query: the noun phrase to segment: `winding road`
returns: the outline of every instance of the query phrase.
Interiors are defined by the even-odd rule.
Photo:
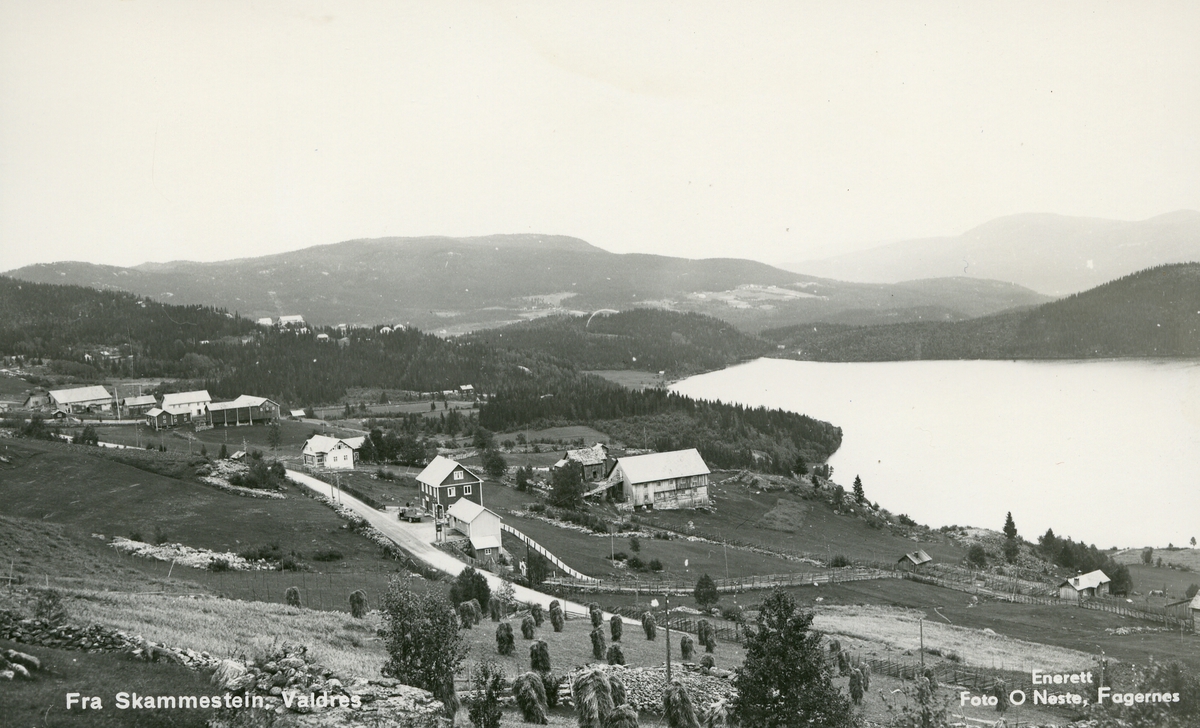
[[[451,576],[455,576],[469,565],[432,545],[421,536],[422,529],[401,522],[397,519],[375,509],[345,492],[337,493],[332,485],[297,471],[287,470],[287,478],[331,499],[336,500],[362,517],[374,527],[415,558],[435,569]],[[504,584],[509,584],[513,587],[516,600],[523,603],[537,603],[547,610],[550,602],[557,599],[561,604],[565,614],[582,617],[589,616],[586,605],[562,599],[505,581],[495,574],[480,570],[494,592]],[[631,625],[640,625],[640,621],[623,616],[621,621]],[[607,612],[603,615],[606,621],[613,615]]]

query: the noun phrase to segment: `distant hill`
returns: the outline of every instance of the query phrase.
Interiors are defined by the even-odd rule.
[[[1200,262],[1156,267],[1132,274],[1087,291],[1036,307],[959,322],[926,322],[860,327],[841,324],[793,326],[761,332],[763,338],[786,346],[791,354],[806,359],[833,361],[874,361],[924,359],[1075,358],[1138,357],[1200,357]]]
[[[998,218],[957,236],[908,240],[821,260],[785,264],[786,269],[843,280],[884,283],[914,279],[959,276],[1012,282],[1045,294],[1060,296],[1088,289],[1114,279],[1155,265],[1200,261],[1200,211],[1183,210],[1140,221],[1122,221],[1043,214],[1023,214]]]
[[[540,235],[496,235],[476,238],[391,238],[351,241],[257,258],[206,263],[170,262],[128,268],[69,262],[28,266],[6,274],[22,280],[128,291],[169,303],[219,306],[249,318],[301,313],[312,323],[408,323],[433,332],[457,333],[569,311],[588,312],[603,308],[624,309],[649,306],[710,314],[748,330],[840,317],[857,324],[912,320],[931,315],[954,321],[1049,299],[1017,286],[963,278],[947,283],[926,283],[900,286],[838,282],[800,275],[753,261],[736,259],[690,259],[638,254],[613,254],[571,237]]]
[[[591,316],[550,316],[530,322],[481,331],[469,336],[469,340],[485,343],[495,348],[539,352],[572,362],[582,369],[633,369],[652,372],[663,371],[674,377],[722,368],[744,360],[773,353],[776,347],[756,337],[745,334],[724,321],[697,313],[682,313],[653,309],[634,309],[629,311]]]

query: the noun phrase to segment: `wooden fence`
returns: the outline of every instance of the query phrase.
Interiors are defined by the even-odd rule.
[[[737,593],[753,590],[792,586],[812,586],[888,578],[900,578],[902,572],[863,567],[849,567],[830,571],[763,575],[726,579],[713,579],[719,593]],[[635,579],[601,580],[594,582],[583,582],[574,579],[552,578],[544,582],[568,591],[606,593],[690,595],[694,590],[696,584],[678,579],[659,579],[639,580]]]

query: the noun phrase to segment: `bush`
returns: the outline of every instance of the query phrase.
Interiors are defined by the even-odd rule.
[[[226,572],[232,570],[232,567],[228,559],[224,557],[215,557],[210,560],[207,566],[207,570],[214,572]]]
[[[620,642],[623,632],[623,621],[620,615],[614,614],[610,619],[610,628],[611,638],[614,643]]]
[[[834,555],[829,562],[829,567],[834,568],[842,568],[851,566],[851,562],[848,557],[840,553]]]
[[[524,640],[532,640],[535,635],[535,622],[532,616],[525,616],[521,623],[521,630]]]
[[[639,556],[631,556],[626,562],[627,566],[631,569],[640,571],[644,569],[646,565]]]
[[[349,595],[349,601],[352,617],[360,619],[366,616],[367,608],[367,596],[364,590],[356,590]]]
[[[451,584],[449,595],[450,601],[455,604],[474,599],[478,602],[482,610],[488,610],[491,593],[486,578],[472,567],[468,566],[455,577]]]
[[[967,560],[968,564],[977,567],[985,567],[987,559],[985,550],[981,544],[973,544],[968,551]]]
[[[285,601],[290,606],[297,607],[301,607],[301,600],[299,588],[292,586],[285,591]]]
[[[400,579],[392,581],[383,606],[384,627],[381,632],[390,659],[382,669],[383,676],[394,678],[403,683],[430,691],[446,705],[448,710],[458,703],[453,684],[453,676],[466,654],[467,648],[458,629],[457,619],[444,598],[431,593],[423,594],[413,593]]]
[[[345,557],[341,552],[333,548],[327,548],[313,553],[312,560],[320,562],[329,562],[341,560]]]
[[[709,575],[705,572],[698,580],[694,588],[693,595],[698,605],[703,609],[707,610],[716,604],[719,600],[719,593],[715,583]]]
[[[657,625],[653,613],[647,611],[642,616],[641,620],[644,632],[648,641],[652,641],[656,639]]]
[[[166,544],[169,539],[169,536],[165,529],[160,526],[155,526],[154,533],[154,543],[158,545]]]
[[[499,623],[496,629],[496,634],[497,650],[499,654],[507,656],[512,654],[514,650],[514,637],[512,627],[508,621]]]
[[[35,615],[38,619],[42,619],[54,624],[63,621],[68,615],[60,593],[53,589],[39,590],[35,605]]]
[[[657,572],[661,572],[664,568],[660,560],[656,558],[657,559],[652,559],[649,563],[650,570]]]
[[[475,728],[500,728],[502,715],[499,698],[504,685],[504,672],[502,667],[493,660],[486,660],[479,663],[472,669],[471,676],[473,689],[467,703],[469,718]]]

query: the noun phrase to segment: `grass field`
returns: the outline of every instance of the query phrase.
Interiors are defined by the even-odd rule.
[[[382,556],[379,546],[347,529],[346,522],[327,507],[305,496],[302,489],[289,484],[285,500],[253,499],[233,495],[202,484],[187,483],[70,449],[57,443],[11,439],[3,442],[12,464],[0,466],[0,513],[73,526],[78,532],[126,536],[135,531],[150,539],[160,527],[170,541],[213,550],[238,552],[250,547],[278,543],[285,554],[295,551],[316,570],[392,572],[396,568],[394,562]],[[342,559],[322,563],[310,560],[316,553],[332,551],[342,554]]]
[[[933,623],[948,624],[976,629],[992,629],[1001,636],[1099,655],[1101,651],[1115,659],[1144,663],[1152,656],[1156,659],[1176,659],[1200,670],[1200,636],[1167,632],[1144,632],[1121,636],[1104,631],[1124,627],[1154,627],[1151,623],[1122,617],[1105,612],[1074,607],[1019,604],[985,600],[972,607],[970,594],[905,580],[889,579],[846,583],[816,588],[798,587],[790,590],[800,603],[811,607],[834,605],[885,605],[917,610],[924,614],[927,626]]]
[[[655,388],[664,386],[664,378],[655,372],[650,372],[631,370],[593,370],[586,372],[603,378],[634,390],[641,390],[647,388]]]
[[[947,540],[914,542],[886,529],[873,529],[863,521],[849,514],[835,514],[826,501],[817,498],[807,499],[785,492],[757,492],[732,480],[719,481],[714,477],[709,486],[709,493],[713,506],[712,513],[684,511],[646,511],[638,515],[644,522],[686,532],[690,521],[698,534],[725,536],[772,550],[815,554],[827,558],[840,553],[852,559],[893,563],[907,552],[922,548],[937,560],[956,562],[965,555],[964,550]]]
[[[20,398],[14,395],[20,395],[33,387],[30,383],[19,377],[10,374],[0,373],[0,395],[14,400]]]
[[[236,427],[218,427],[194,433],[189,426],[156,432],[144,425],[107,425],[97,428],[100,440],[130,446],[145,446],[148,442],[156,445],[163,444],[171,451],[189,452],[189,439],[191,443],[190,452],[198,454],[202,444],[206,447],[210,456],[216,456],[224,443],[230,454],[245,447],[269,452],[269,426],[263,425]],[[314,433],[342,436],[358,435],[332,426],[321,426],[290,420],[281,420],[280,425],[281,442],[279,452],[298,456],[304,442]]]
[[[521,493],[505,486],[485,485],[484,504],[501,514],[506,522],[532,538],[574,568],[584,573],[602,578],[629,574],[629,570],[614,568],[608,557],[613,549],[634,556],[628,536],[608,537],[560,527],[538,519],[514,516],[508,509],[524,509],[526,505],[538,499],[531,493]],[[641,551],[636,555],[647,563],[653,559],[659,559],[665,568],[661,576],[695,581],[703,572],[717,578],[726,574],[726,551],[718,544],[681,539],[659,540],[644,537],[640,539]],[[813,565],[731,547],[727,553],[730,576],[751,574],[804,572],[813,570]],[[507,535],[504,544],[515,554],[523,555],[526,548],[514,539],[511,545]],[[591,510],[616,520],[615,511],[592,505]],[[653,578],[652,572],[642,572],[639,578]]]
[[[214,692],[205,674],[175,664],[135,662],[122,655],[106,653],[91,654],[83,652],[31,646],[0,640],[0,649],[11,648],[36,656],[45,668],[33,681],[0,681],[1,723],[12,726],[91,728],[203,728],[214,711],[208,709],[180,710],[160,709],[146,710],[116,709],[114,698],[117,692],[135,692],[144,695],[208,695]],[[66,710],[66,695],[69,691],[102,698],[103,710]]]

